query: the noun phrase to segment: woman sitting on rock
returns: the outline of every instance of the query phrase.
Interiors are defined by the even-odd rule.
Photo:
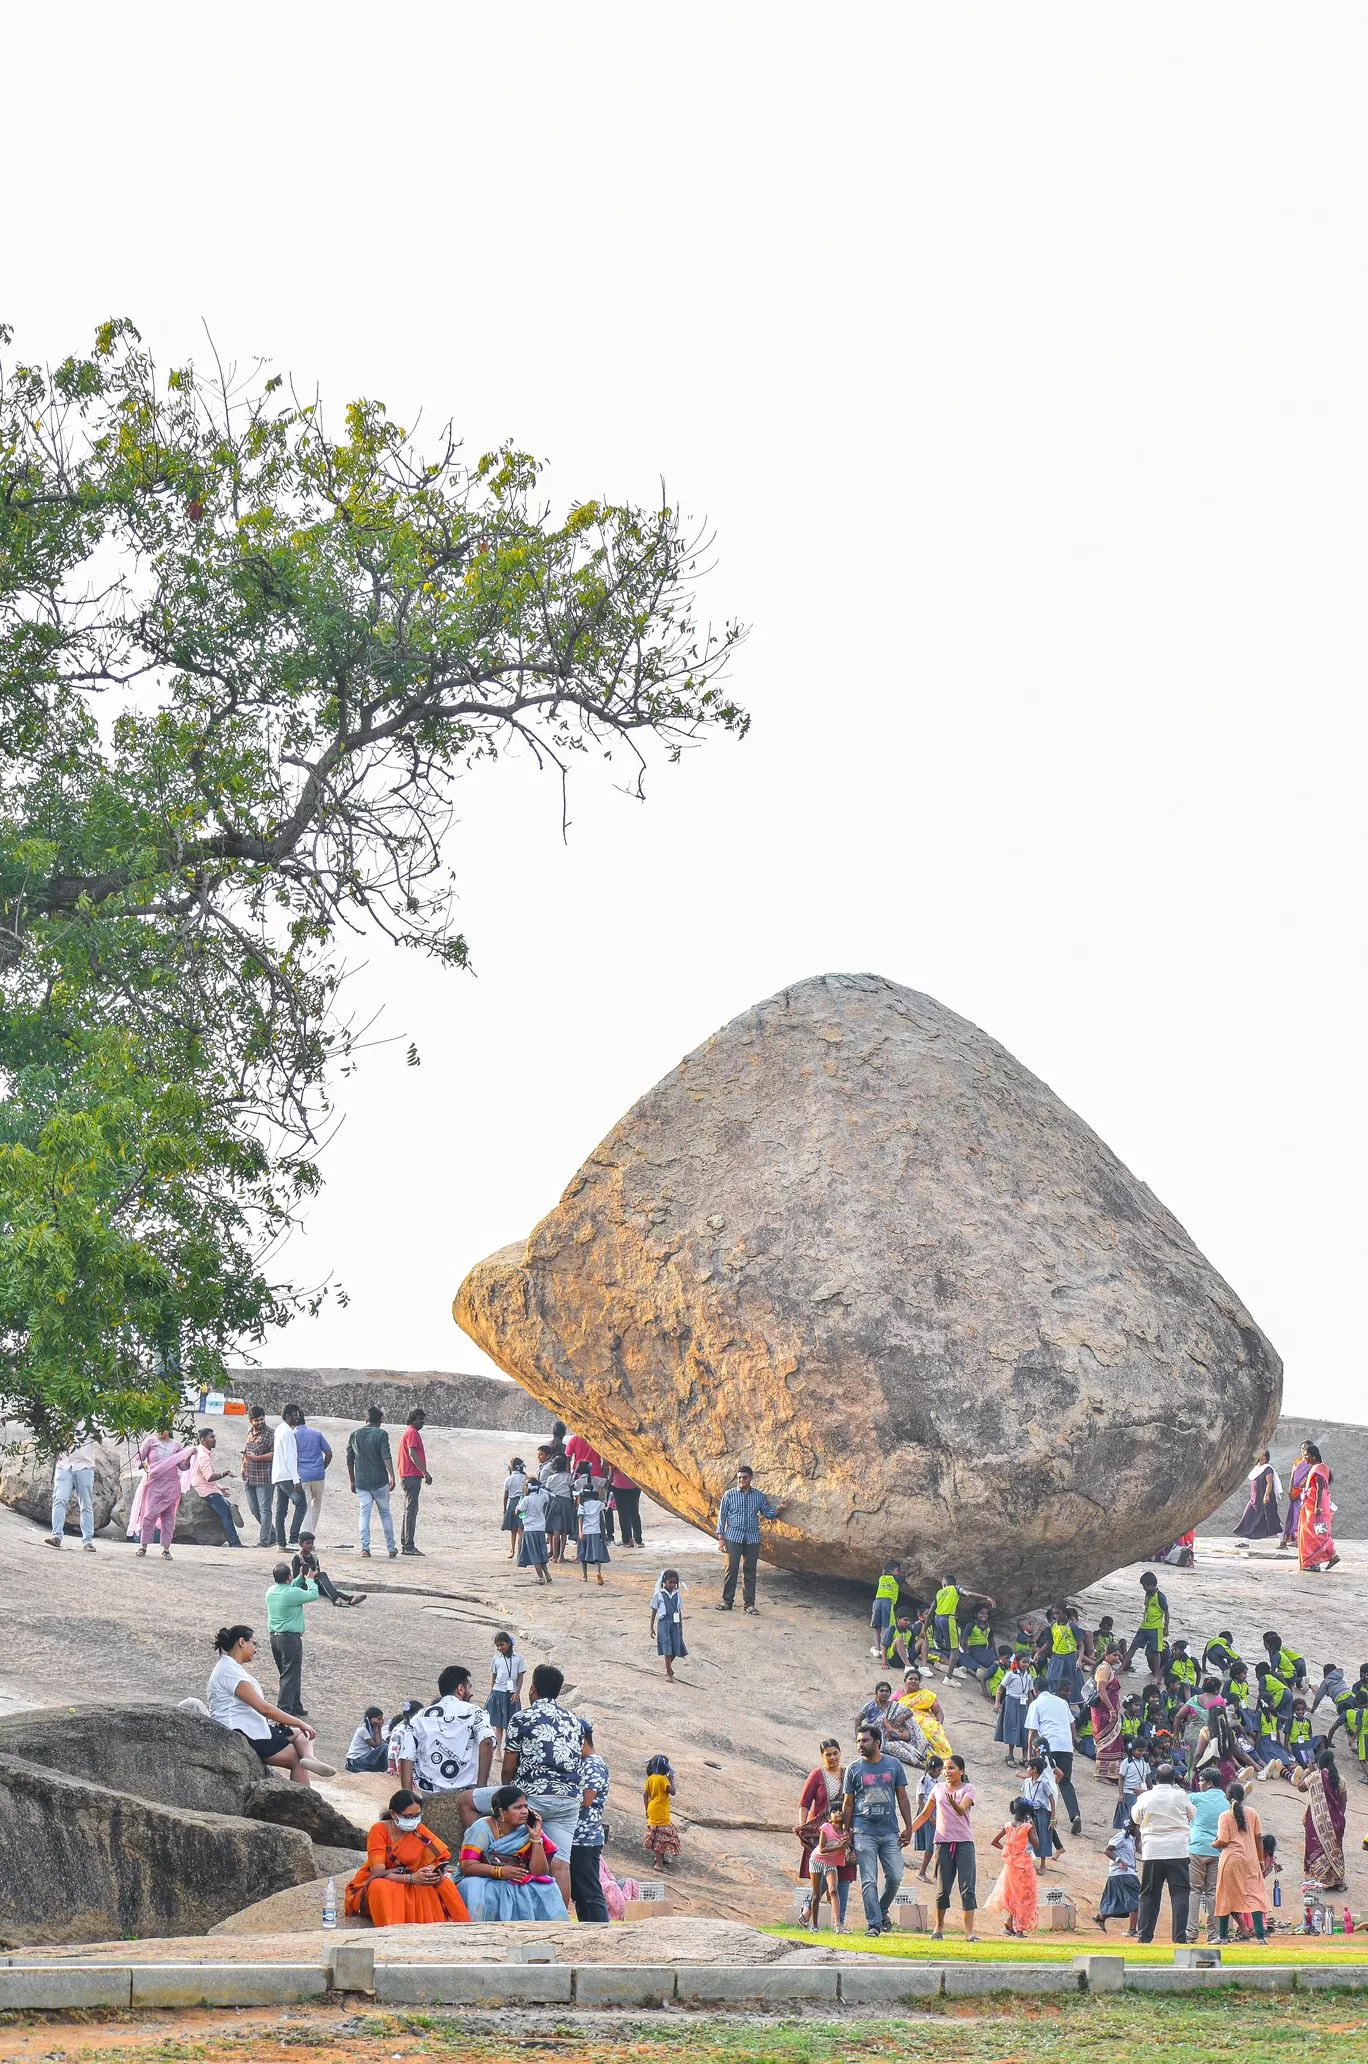
[[[420,1801],[411,1790],[402,1789],[392,1794],[387,1811],[369,1830],[366,1862],[347,1884],[344,1912],[369,1918],[375,1926],[444,1922],[463,1923],[471,1918],[464,1901],[448,1873],[452,1854],[444,1842],[422,1825]]]
[[[539,1815],[529,1805],[525,1791],[510,1784],[494,1791],[489,1817],[475,1821],[465,1832],[460,1858],[463,1889],[470,1919],[477,1921],[535,1920],[569,1920],[568,1910],[550,1869],[557,1847],[543,1832]]]
[[[335,1775],[333,1767],[318,1760],[310,1751],[316,1731],[297,1717],[268,1703],[248,1666],[256,1656],[253,1629],[243,1623],[220,1629],[213,1642],[218,1658],[210,1675],[206,1696],[209,1716],[217,1723],[244,1736],[262,1762],[286,1771],[294,1782],[308,1785],[310,1771],[321,1776]]]

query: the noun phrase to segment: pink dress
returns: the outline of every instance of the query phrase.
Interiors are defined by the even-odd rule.
[[[1037,1874],[1029,1845],[1033,1823],[1012,1822],[1006,1831],[1002,1847],[1003,1867],[985,1902],[986,1911],[1006,1911],[1017,1932],[1026,1933],[1035,1928],[1038,1906]]]
[[[147,1437],[138,1450],[137,1459],[146,1469],[139,1519],[140,1545],[150,1545],[159,1526],[162,1548],[168,1548],[173,1540],[183,1485],[183,1472],[190,1468],[193,1452],[176,1440],[162,1441],[155,1434]]]

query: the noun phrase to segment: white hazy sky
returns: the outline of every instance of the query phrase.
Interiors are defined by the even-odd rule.
[[[12,12],[5,31],[11,204],[0,232],[0,311],[29,357],[83,347],[99,317],[128,312],[167,363],[202,347],[202,319],[228,353],[265,355],[333,403],[375,393],[401,421],[455,419],[473,452],[508,434],[550,461],[554,495],[671,496],[717,529],[709,607],[754,625],[733,676],[755,728],[655,774],[644,808],[592,773],[575,787],[567,847],[554,783],[511,761],[464,783],[451,850],[478,978],[445,976],[377,946],[352,987],[394,1037],[355,1081],[295,1269],[345,1281],[351,1307],[291,1327],[267,1356],[303,1364],[480,1367],[448,1311],[467,1265],[530,1227],[621,1111],[712,1028],[787,981],[827,969],[871,969],[930,992],[991,1031],[1072,1104],[1180,1217],[1283,1353],[1291,1408],[1364,1419],[1358,1315],[1365,1213],[1363,811],[1368,311],[1364,237],[1368,20],[1359,7],[770,6],[241,4],[214,10],[133,4]]]

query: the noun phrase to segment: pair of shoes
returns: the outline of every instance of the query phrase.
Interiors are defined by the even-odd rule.
[[[883,1931],[881,1926],[870,1925],[866,1927],[865,1931],[867,1936],[880,1937]]]
[[[97,1552],[94,1541],[85,1541],[82,1545],[82,1551],[92,1553]]]
[[[1071,1823],[1071,1835],[1078,1838],[1082,1833],[1082,1825],[1081,1818],[1075,1818]]]
[[[409,1546],[402,1549],[402,1553],[406,1556],[421,1556],[423,1552],[416,1549],[416,1547]]]
[[[733,1610],[733,1606],[720,1602],[715,1605],[714,1609],[720,1611],[729,1611]]]
[[[371,1559],[371,1550],[367,1547],[362,1547],[359,1552],[362,1559]]]
[[[759,1616],[757,1607],[748,1605],[744,1607],[744,1611],[747,1615],[754,1616]]]
[[[389,1559],[397,1559],[399,1552],[396,1548],[389,1548],[387,1552]]]
[[[58,1535],[50,1535],[43,1537],[45,1544],[59,1550],[62,1546],[62,1540]]]

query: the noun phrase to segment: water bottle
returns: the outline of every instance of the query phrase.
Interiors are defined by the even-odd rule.
[[[1343,1911],[1344,1932],[1351,1935],[1355,1930],[1354,1918],[1350,1907],[1346,1905]]]
[[[1276,1877],[1273,1884],[1272,1897],[1272,1903],[1275,1908],[1281,1907],[1282,1902],[1281,1887]]]
[[[322,1926],[326,1929],[335,1929],[338,1924],[336,1891],[334,1878],[330,1876],[325,1889],[322,1916]]]

